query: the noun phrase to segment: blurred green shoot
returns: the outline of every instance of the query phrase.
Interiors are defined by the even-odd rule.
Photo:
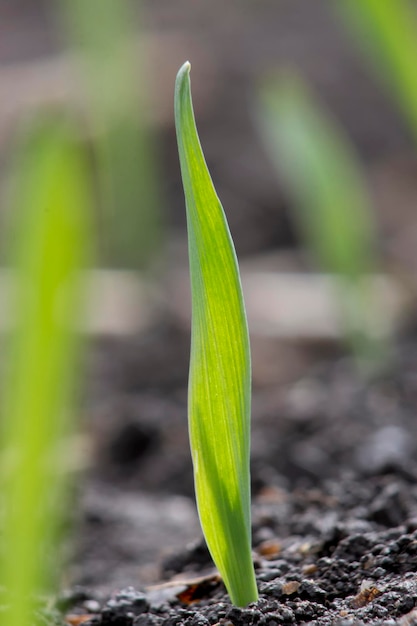
[[[356,158],[347,139],[328,113],[324,113],[302,82],[294,76],[288,76],[280,80],[273,78],[265,82],[261,91],[261,100],[259,110],[259,124],[272,160],[283,177],[295,206],[295,221],[304,240],[322,270],[338,276],[338,300],[348,342],[359,360],[372,362],[382,356],[382,337],[385,331],[381,327],[370,277],[376,266],[375,250],[376,246],[370,203]]]
[[[417,140],[417,13],[415,3],[411,4],[409,0],[345,0],[333,4],[343,17],[345,22],[351,29],[362,48],[371,59],[376,70],[391,92],[397,98]]]
[[[65,462],[70,451],[65,450],[66,437],[72,428],[74,396],[79,353],[79,344],[72,329],[77,322],[82,303],[81,270],[89,260],[91,251],[90,213],[92,200],[86,178],[86,164],[73,140],[74,129],[63,120],[38,125],[23,143],[14,177],[12,212],[13,228],[7,235],[12,243],[10,258],[15,288],[12,310],[15,325],[8,343],[8,368],[3,390],[1,425],[1,475],[4,512],[0,574],[1,585],[7,590],[8,606],[2,616],[3,623],[12,626],[31,624],[35,593],[50,590],[57,574],[58,534],[65,496]]]
[[[251,553],[250,478],[249,468],[251,391],[250,350],[246,317],[236,255],[224,213],[207,168],[197,133],[192,105],[189,74],[191,66],[187,61],[178,72],[175,89],[175,116],[180,163],[186,203],[192,299],[192,331],[188,405],[190,440],[193,461],[196,496],[201,525],[212,557],[221,574],[232,601],[235,605],[244,606],[257,600],[258,596]]]
[[[136,44],[138,37],[138,3],[131,0],[60,0],[65,27],[74,50],[79,56],[79,65],[83,79],[81,90],[86,93],[88,103],[87,114],[87,124],[93,134],[93,152],[97,166],[99,203],[103,214],[101,228],[104,262],[112,266],[131,269],[147,267],[158,255],[161,233],[159,197],[156,174],[155,142],[150,135],[150,128],[144,119],[146,100],[149,90]]]

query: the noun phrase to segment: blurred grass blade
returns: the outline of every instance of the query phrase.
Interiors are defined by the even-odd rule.
[[[104,261],[113,266],[132,268],[144,268],[158,255],[161,233],[160,199],[156,175],[155,141],[145,120],[146,98],[150,90],[144,75],[145,71],[137,47],[139,14],[137,1],[128,0],[61,0],[64,23],[72,46],[79,56],[81,74],[89,106],[87,110],[87,121],[93,132],[93,152],[97,160],[100,206],[103,211],[102,229]],[[141,51],[145,50],[145,44],[141,40]]]
[[[78,363],[78,342],[69,328],[77,319],[82,299],[79,269],[85,265],[90,253],[89,213],[91,209],[91,200],[86,181],[86,165],[71,138],[71,129],[59,121],[39,126],[24,144],[15,175],[16,191],[12,209],[13,229],[10,235],[13,245],[11,256],[16,292],[13,304],[15,329],[10,340],[8,370],[2,407],[2,493],[5,506],[3,544],[0,565],[1,583],[10,595],[10,604],[2,620],[10,626],[32,624],[33,594],[50,589],[54,578],[61,573],[56,560],[58,528],[64,500],[62,477],[65,469],[65,455],[62,450],[71,422],[70,406],[74,389],[76,367]]]
[[[281,174],[295,202],[295,219],[304,240],[323,270],[337,275],[340,281],[339,300],[349,342],[359,357],[373,358],[377,356],[381,347],[380,336],[383,332],[377,322],[378,317],[370,287],[369,275],[375,270],[375,239],[370,207],[364,183],[349,143],[340,130],[320,109],[304,85],[293,75],[280,80],[274,79],[265,82],[261,94],[261,106],[259,112],[259,124],[272,158]]]
[[[391,90],[393,95],[398,99],[404,113],[407,117],[417,140],[417,17],[416,4],[406,0],[345,0],[333,4],[357,37],[362,47],[370,57],[381,78]]]
[[[192,106],[189,75],[190,65],[186,62],[178,73],[175,90],[175,116],[182,177],[186,200],[193,315],[189,391],[189,429],[194,468],[196,495],[200,520],[210,552],[222,576],[233,603],[241,607],[258,599],[251,553],[250,488],[249,466],[251,393],[250,386],[250,352],[246,318],[236,257],[225,216],[209,174],[198,138]]]

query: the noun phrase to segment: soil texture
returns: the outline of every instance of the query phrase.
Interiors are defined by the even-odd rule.
[[[177,381],[164,382],[164,359],[156,359],[158,341],[179,340],[180,331],[165,327],[147,340],[149,349],[118,345],[119,379],[113,370],[102,376],[98,391],[105,385],[119,411],[119,419],[94,420],[97,462],[84,493],[79,550],[72,576],[79,584],[60,599],[69,624],[133,626],[185,624],[189,625],[302,624],[400,624],[404,626],[417,622],[417,477],[416,454],[417,351],[412,338],[398,350],[386,369],[364,382],[347,358],[323,362],[292,384],[254,389],[252,469],[253,485],[253,549],[260,601],[242,610],[232,606],[207,551],[196,520],[192,496],[191,467],[187,445],[185,388],[186,372],[179,359]],[[145,386],[134,386],[128,373],[141,371],[149,377]],[[107,365],[116,346],[106,346],[100,356]]]

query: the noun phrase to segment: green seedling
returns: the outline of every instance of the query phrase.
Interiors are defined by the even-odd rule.
[[[232,601],[236,606],[245,606],[258,598],[251,551],[250,473],[249,466],[250,440],[251,374],[248,330],[236,255],[224,213],[207,168],[195,125],[190,86],[190,65],[187,61],[177,75],[175,90],[175,117],[181,170],[186,202],[192,301],[192,329],[188,408],[190,440],[194,471],[196,498],[201,524],[210,553],[221,574]]]
[[[377,265],[375,236],[371,205],[362,175],[352,147],[340,128],[316,101],[303,82],[294,75],[267,80],[261,90],[258,120],[260,129],[272,159],[294,203],[295,223],[303,239],[321,270],[334,275],[337,280],[337,298],[348,343],[360,363],[375,363],[383,354],[383,338],[386,330],[380,323],[371,279]]]
[[[12,304],[14,327],[8,342],[7,375],[5,379],[1,410],[1,453],[2,545],[0,560],[0,584],[6,591],[6,608],[2,609],[2,623],[12,626],[33,624],[32,615],[36,593],[54,590],[60,574],[58,537],[66,498],[65,477],[69,452],[67,442],[72,426],[72,412],[80,344],[72,329],[82,305],[81,271],[89,257],[91,242],[90,223],[91,199],[86,178],[86,163],[73,140],[74,128],[62,122],[48,122],[29,133],[16,164],[12,208],[13,227],[8,232],[12,245],[9,258],[14,280],[14,296]]]

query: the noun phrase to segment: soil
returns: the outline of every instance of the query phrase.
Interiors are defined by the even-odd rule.
[[[119,379],[109,367],[105,377],[101,371],[100,382],[113,395],[112,418],[103,429],[103,419],[95,420],[96,463],[84,492],[84,509],[79,528],[79,547],[71,577],[80,584],[59,599],[71,625],[84,618],[86,625],[233,624],[404,624],[417,623],[417,469],[417,424],[415,417],[417,398],[417,345],[412,337],[398,349],[387,369],[364,383],[347,358],[322,362],[291,385],[254,389],[252,468],[253,486],[253,549],[260,600],[243,610],[232,606],[209,557],[195,520],[185,416],[186,359],[179,359],[176,382],[165,377],[172,365],[159,347],[180,341],[178,329],[167,327],[135,345],[101,346],[101,358],[106,365],[117,347]]]
[[[86,450],[81,462],[88,466],[78,481],[74,502],[74,528],[70,562],[55,609],[42,614],[43,623],[95,626],[236,626],[290,624],[337,625],[376,624],[407,626],[417,623],[417,344],[414,314],[407,329],[393,340],[391,359],[375,374],[362,377],[340,345],[253,337],[254,373],[252,439],[253,547],[260,600],[243,610],[232,606],[204,545],[195,509],[186,417],[189,328],[165,309],[157,314],[153,325],[137,337],[97,340],[91,348],[79,449]],[[144,21],[158,45],[158,72],[154,72],[159,101],[171,103],[157,129],[161,150],[162,186],[169,222],[167,257],[171,267],[184,267],[184,209],[172,120],[172,90],[175,71],[188,56],[193,63],[193,88],[202,141],[216,185],[226,207],[239,258],[257,258],[268,251],[289,253],[289,269],[312,269],[290,221],[291,206],[261,146],[253,121],[253,92],[262,71],[294,65],[304,74],[348,133],[364,167],[375,202],[383,267],[409,272],[417,266],[415,239],[416,161],[409,132],[391,100],[384,95],[325,0],[260,0],[255,7],[240,0],[199,2],[162,0],[145,4]],[[60,48],[49,1],[21,0],[4,9],[7,19],[1,21],[0,67],[54,55]]]

